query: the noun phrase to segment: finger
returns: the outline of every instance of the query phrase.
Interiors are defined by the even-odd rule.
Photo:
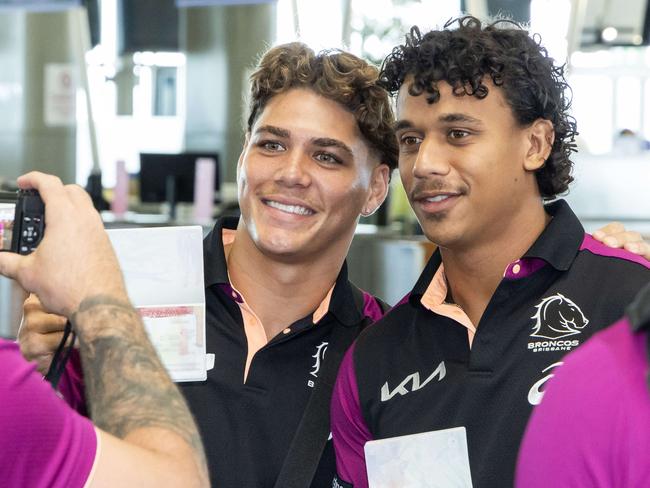
[[[87,191],[80,186],[75,184],[67,185],[66,184],[65,188],[68,194],[75,204],[82,206],[85,205],[91,205],[92,201]]]
[[[30,311],[40,311],[44,313],[53,317],[58,317],[65,322],[66,318],[56,314],[45,307],[38,297],[35,293],[31,293],[25,301],[23,306],[24,312]]]
[[[631,252],[645,257],[645,258],[650,260],[650,243],[646,242],[642,240],[641,242],[629,242],[624,245],[625,249]]]
[[[600,228],[593,233],[593,237],[602,242],[606,236],[626,231],[623,224],[619,222],[612,222]]]
[[[611,248],[621,248],[623,244],[622,243],[619,239],[614,236],[608,235],[602,239],[602,243]]]
[[[36,171],[32,171],[21,176],[16,180],[20,189],[35,189],[41,192],[49,193],[52,189],[61,188],[63,184],[60,178],[56,176]]]
[[[18,339],[18,344],[20,347],[20,352],[27,361],[36,361],[38,357],[50,355],[54,354],[63,339],[63,332],[54,332],[50,334],[30,334],[27,336]]]
[[[643,239],[640,233],[635,231],[625,231],[621,232],[611,235],[614,237],[623,245],[627,243],[635,243],[642,242]]]
[[[64,330],[67,320],[65,317],[45,312],[42,309],[32,310],[26,305],[24,309],[25,314],[21,328],[26,333],[47,334],[55,332],[60,332]]]
[[[628,243],[636,243],[644,241],[641,236],[638,232],[632,231],[623,231],[607,236],[601,241],[609,247],[618,248],[624,247]]]
[[[37,189],[45,205],[47,210],[58,213],[57,207],[62,203],[62,197],[65,193],[62,190],[64,186],[60,178],[56,176],[34,171],[18,177],[18,186],[22,189]]]
[[[11,279],[18,280],[18,275],[23,264],[23,262],[27,257],[15,253],[9,252],[0,252],[0,274]],[[22,287],[26,288],[25,286]]]
[[[46,355],[37,357],[33,359],[37,364],[37,371],[44,377],[48,372],[54,356],[53,354],[48,354]]]

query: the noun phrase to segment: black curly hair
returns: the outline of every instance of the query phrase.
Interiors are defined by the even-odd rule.
[[[381,67],[380,83],[395,96],[408,76],[414,77],[407,92],[415,97],[426,93],[427,103],[434,103],[441,97],[436,82],[445,81],[451,85],[455,96],[469,95],[481,99],[487,96],[488,88],[483,81],[488,75],[495,86],[499,86],[516,119],[521,126],[527,126],[539,118],[549,120],[554,126],[555,137],[550,156],[535,174],[542,197],[548,200],[566,192],[573,179],[571,153],[576,151],[575,137],[577,133],[575,119],[567,113],[571,103],[571,91],[564,76],[564,65],[556,66],[537,35],[531,36],[520,24],[508,19],[498,19],[486,25],[471,15],[448,21],[442,30],[434,30],[422,35],[418,27],[412,27],[403,45],[396,46]]]

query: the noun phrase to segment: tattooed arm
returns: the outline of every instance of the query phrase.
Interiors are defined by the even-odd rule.
[[[189,486],[188,480],[183,472],[169,473],[170,456],[174,443],[178,445],[173,450],[194,459],[206,484],[207,478],[202,444],[194,422],[183,397],[164,369],[153,347],[147,337],[138,314],[126,300],[117,300],[110,296],[98,296],[84,300],[73,317],[73,325],[78,332],[88,405],[91,417],[98,428],[135,445],[161,453],[154,470],[160,479],[154,482],[151,473],[142,473],[142,480],[129,479],[129,483],[135,485],[146,482],[158,487],[163,482],[173,486]],[[116,445],[115,459],[98,465],[97,475],[101,476],[103,465],[109,475],[114,469],[115,460],[127,462],[124,458],[131,455]]]
[[[77,186],[63,186],[58,178],[37,173],[31,173],[17,180],[21,188],[38,188],[45,203],[47,229],[37,250],[28,256],[0,252],[0,274],[14,278],[27,290],[36,293],[46,309],[70,319],[79,337],[81,357],[85,376],[87,400],[97,433],[97,453],[89,486],[181,486],[185,487],[208,486],[207,469],[200,439],[196,426],[183,398],[166,373],[147,337],[138,314],[130,304],[114,252],[98,216],[84,191]],[[70,411],[70,423],[77,421]],[[67,485],[61,480],[53,486]],[[17,418],[18,425],[25,419]]]

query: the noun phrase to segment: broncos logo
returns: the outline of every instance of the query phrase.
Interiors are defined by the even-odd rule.
[[[536,321],[531,337],[537,337],[549,339],[556,339],[573,335],[578,334],[589,322],[577,305],[561,294],[558,293],[549,297],[545,298],[536,306],[537,310],[535,314],[532,318]]]

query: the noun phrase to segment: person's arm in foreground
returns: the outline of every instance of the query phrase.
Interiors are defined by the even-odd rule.
[[[37,188],[45,203],[46,233],[37,250],[29,256],[6,253],[0,253],[0,274],[17,280],[26,290],[36,293],[46,309],[70,319],[79,339],[90,414],[98,429],[98,446],[91,486],[208,486],[208,477],[202,445],[196,426],[183,398],[165,371],[147,337],[138,315],[129,302],[116,258],[98,215],[94,210],[87,194],[78,186],[63,186],[58,178],[37,173],[31,173],[18,179],[20,188]],[[31,418],[13,418],[13,429],[30,428]],[[13,401],[10,395],[3,403]],[[52,392],[52,401],[59,401]],[[40,469],[37,464],[30,469]]]
[[[633,333],[626,318],[595,335],[565,358],[564,363],[549,382],[540,405],[535,408],[526,430],[519,454],[515,486],[522,488],[553,487],[561,488],[582,487],[605,488],[649,486],[650,466],[646,460],[649,446],[650,406],[646,382],[647,366],[646,337]]]

